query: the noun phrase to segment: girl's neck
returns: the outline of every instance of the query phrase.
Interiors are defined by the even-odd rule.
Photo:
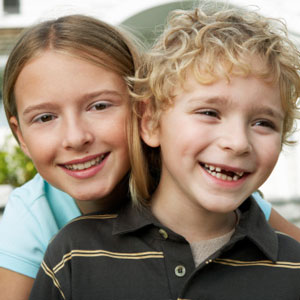
[[[190,203],[186,203],[181,199],[177,199],[173,197],[162,197],[159,193],[155,192],[151,201],[151,208],[154,215],[161,223],[176,233],[182,236],[190,243],[199,241],[212,239],[223,235],[231,231],[236,225],[237,221],[237,217],[235,212],[222,213],[209,211],[196,204],[191,206]]]
[[[128,176],[125,176],[125,177],[115,188],[110,194],[105,197],[97,199],[89,200],[76,200],[75,198],[75,201],[82,214],[86,214],[96,212],[103,212],[112,210],[117,208],[121,206],[128,197]]]

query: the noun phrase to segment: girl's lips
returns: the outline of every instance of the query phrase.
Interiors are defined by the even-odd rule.
[[[60,164],[60,166],[64,166],[68,165],[84,163],[92,160],[96,158],[101,157],[108,155],[109,152],[104,153],[98,154],[88,156],[81,159],[78,159],[70,161]]]
[[[85,162],[69,164],[61,165],[60,166],[64,172],[73,177],[80,179],[86,179],[95,176],[104,166],[108,158],[110,153],[108,152],[109,153],[102,154],[99,156],[97,156],[93,159],[87,161],[86,159],[79,161],[85,161]]]
[[[66,168],[66,169],[75,171],[78,170],[82,170],[87,169],[93,166],[100,164],[105,158],[108,154],[107,152],[106,154],[102,154],[97,156],[90,157],[90,159],[86,159],[86,158],[81,160],[73,161],[67,164],[65,164],[62,166]]]

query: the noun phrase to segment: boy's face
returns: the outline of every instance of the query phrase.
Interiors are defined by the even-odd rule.
[[[147,128],[151,126],[146,121],[142,122],[144,129],[142,133],[143,138],[147,144],[153,147],[160,146],[162,158],[162,172],[160,184],[157,194],[157,199],[167,197],[174,200],[174,206],[177,198],[179,204],[186,200],[185,204],[209,211],[226,213],[235,209],[254,191],[266,180],[274,167],[281,150],[281,139],[284,114],[281,103],[279,87],[268,85],[261,80],[251,76],[246,78],[240,77],[232,77],[229,83],[225,80],[220,80],[210,85],[200,85],[191,74],[184,85],[185,90],[178,88],[175,93],[174,105],[162,113],[158,129],[151,133]]]
[[[122,78],[114,73],[70,56],[49,51],[32,60],[24,67],[17,80],[15,90],[19,121],[12,117],[11,122],[15,128],[22,147],[25,153],[32,158],[39,173],[51,184],[69,194],[77,200],[95,200],[108,196],[128,171],[129,165],[126,132],[126,122],[129,110],[127,89]]]

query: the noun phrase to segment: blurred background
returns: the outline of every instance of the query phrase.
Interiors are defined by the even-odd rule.
[[[11,191],[31,178],[36,172],[32,163],[28,158],[24,156],[11,134],[4,114],[1,95],[3,71],[7,57],[21,31],[25,28],[39,21],[68,14],[81,13],[93,16],[111,24],[126,26],[143,41],[146,45],[150,45],[163,27],[169,11],[178,8],[187,9],[202,3],[202,1],[135,0],[53,0],[49,1],[39,0],[0,0],[0,80],[1,84],[0,95],[0,218]],[[278,163],[273,173],[266,183],[261,188],[265,198],[284,216],[300,227],[300,148],[298,144],[290,147],[284,147]],[[219,2],[235,6],[254,6],[263,14],[270,17],[282,18],[286,23],[291,38],[300,48],[300,0],[227,0]],[[293,137],[296,142],[300,140],[299,132]]]

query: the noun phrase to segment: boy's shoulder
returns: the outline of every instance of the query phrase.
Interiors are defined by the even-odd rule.
[[[288,235],[278,231],[275,231],[276,234],[278,239],[278,261],[285,261],[289,262],[298,263],[297,267],[300,271],[300,243]]]
[[[75,218],[66,224],[57,234],[50,244],[53,245],[50,247],[55,247],[63,242],[66,245],[70,243],[73,244],[74,238],[80,244],[82,240],[99,237],[99,235],[104,236],[106,232],[106,234],[111,234],[113,227],[113,221],[118,217],[118,213],[101,213],[99,212],[80,216]]]
[[[254,254],[249,249],[254,246],[252,249],[256,249],[255,253],[260,253],[264,255],[273,262],[290,262],[299,264],[299,271],[300,269],[300,243],[291,237],[272,228],[265,218],[262,212],[253,198],[250,197],[240,206],[241,216],[236,235],[233,240],[237,241],[241,238],[246,237],[246,244],[237,244],[238,248],[241,247],[240,251],[250,251],[248,255]]]

